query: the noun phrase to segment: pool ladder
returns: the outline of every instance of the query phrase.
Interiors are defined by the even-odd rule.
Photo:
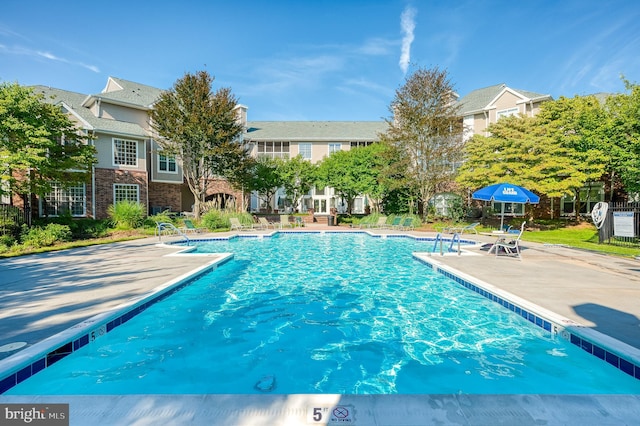
[[[190,246],[190,240],[186,234],[176,227],[171,223],[161,222],[157,222],[157,226],[156,231],[158,235],[160,241],[161,241],[162,231],[166,230],[167,229],[173,231],[178,234],[182,236],[186,241],[188,246],[189,244]]]
[[[453,248],[454,244],[457,240],[457,254],[461,256],[461,235],[458,233],[454,233],[449,246],[447,252],[451,252]],[[439,245],[439,250],[441,257],[443,254],[443,248],[444,240],[442,234],[438,233],[435,240],[434,245],[432,252],[435,252]]]

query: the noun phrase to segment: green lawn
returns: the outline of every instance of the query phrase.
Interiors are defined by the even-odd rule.
[[[568,227],[554,230],[525,232],[521,240],[549,244],[559,244],[571,247],[605,253],[629,257],[640,256],[640,248],[636,247],[623,247],[606,244],[598,244],[598,231],[592,226],[578,226],[574,227]]]

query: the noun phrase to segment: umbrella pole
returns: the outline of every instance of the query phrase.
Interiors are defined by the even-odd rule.
[[[504,220],[504,202],[502,202],[501,205],[501,222],[500,229],[498,230],[502,231],[504,228],[504,224],[503,226]]]

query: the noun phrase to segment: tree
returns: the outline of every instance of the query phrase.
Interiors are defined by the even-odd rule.
[[[96,162],[95,147],[89,144],[91,138],[77,127],[53,99],[45,99],[43,95],[34,93],[32,89],[15,84],[1,83],[0,88],[0,166],[0,195],[21,194],[35,194],[42,197],[50,193],[52,183],[58,183],[63,187],[89,181],[92,167]]]
[[[157,134],[157,140],[164,153],[175,157],[181,165],[184,177],[195,199],[194,212],[198,220],[200,213],[200,205],[204,200],[209,182],[214,178],[221,177],[233,180],[242,168],[243,164],[248,159],[248,153],[240,138],[243,131],[242,125],[238,120],[234,109],[238,102],[229,88],[222,88],[214,93],[211,88],[213,79],[205,70],[192,74],[186,73],[184,77],[176,81],[172,89],[162,93],[151,113],[152,127]]]
[[[462,136],[463,126],[458,114],[458,107],[455,101],[454,89],[445,71],[434,69],[419,69],[408,77],[404,85],[398,89],[389,109],[393,116],[386,120],[390,127],[381,140],[395,153],[396,161],[390,165],[387,174],[396,178],[388,180],[394,184],[393,189],[411,187],[418,198],[419,205],[424,207],[435,194],[445,189],[453,179],[455,172],[455,165],[461,160]],[[425,207],[422,214],[428,213]]]
[[[347,202],[347,210],[350,215],[352,211],[354,199],[359,195],[374,194],[377,198],[383,191],[380,181],[380,173],[384,156],[379,155],[384,148],[373,143],[371,146],[356,148],[346,151],[338,151],[333,153],[319,164],[318,169],[316,186],[332,186],[338,196]]]
[[[273,198],[277,192],[279,188],[284,184],[278,169],[279,164],[277,160],[267,157],[259,157],[251,162],[252,166],[245,178],[245,189],[257,192],[259,199],[263,201],[267,208],[270,213]]]
[[[599,179],[604,172],[605,157],[599,147],[598,137],[600,123],[605,120],[595,99],[578,97],[570,99],[564,98],[544,103],[538,115],[534,117],[518,116],[504,117],[489,126],[488,130],[491,135],[487,137],[476,135],[466,143],[464,162],[459,169],[456,181],[463,186],[472,189],[505,181],[526,187],[531,190],[549,197],[576,196],[576,216],[579,210],[580,190],[590,182]]]
[[[488,127],[491,136],[474,135],[466,144],[464,149],[465,155],[464,162],[459,168],[456,180],[461,186],[474,190],[494,183],[507,182],[523,186],[535,192],[553,196],[572,195],[573,187],[582,185],[582,179],[576,179],[577,169],[569,154],[569,150],[545,135],[544,129],[533,117],[519,116],[511,116],[502,118]]]
[[[299,205],[304,195],[308,193],[312,187],[315,180],[315,175],[316,167],[309,161],[302,158],[303,157],[299,155],[290,159],[282,159],[277,162],[277,169],[287,197],[291,200],[292,204],[295,208]]]
[[[624,80],[625,86],[629,93],[618,94],[608,97],[606,102],[607,120],[604,130],[605,150],[609,155],[608,169],[611,177],[611,189],[612,193],[617,178],[628,193],[640,193],[640,86]]]
[[[581,189],[590,183],[601,179],[606,170],[605,165],[609,159],[601,139],[606,118],[605,111],[595,96],[576,96],[572,98],[560,97],[558,100],[544,103],[535,120],[542,126],[545,134],[554,142],[565,149],[572,166],[572,173],[563,172],[566,176],[565,180],[571,180],[574,184],[569,188],[573,193],[575,200],[575,219],[579,215],[581,203],[580,194]]]
[[[360,182],[362,194],[367,195],[371,203],[370,206],[372,211],[378,213],[382,211],[382,206],[383,200],[389,192],[389,187],[388,182],[383,179],[383,171],[389,167],[389,163],[387,153],[387,147],[379,143],[374,143],[364,147],[354,148],[350,151],[354,157],[354,161],[356,168],[360,170]]]

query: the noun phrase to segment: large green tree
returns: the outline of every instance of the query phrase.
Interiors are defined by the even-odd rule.
[[[316,186],[322,187],[327,186],[334,188],[336,194],[347,202],[347,208],[348,214],[352,212],[354,199],[360,195],[369,195],[373,197],[381,197],[384,191],[381,181],[380,174],[383,167],[384,157],[380,152],[385,148],[376,144],[365,147],[355,148],[348,151],[338,151],[323,159],[318,166]]]
[[[250,161],[251,166],[246,171],[244,175],[244,186],[247,191],[256,191],[258,198],[266,205],[267,212],[271,213],[272,201],[279,188],[284,184],[283,180],[279,172],[279,161],[273,158],[265,157],[259,157]]]
[[[0,194],[8,195],[15,194],[44,196],[51,191],[51,186],[53,182],[66,186],[88,181],[92,168],[96,161],[94,146],[90,144],[91,138],[76,125],[53,99],[45,99],[43,95],[34,93],[31,88],[21,86],[16,83],[0,83]]]
[[[575,216],[577,220],[581,207],[580,193],[582,188],[601,179],[606,171],[606,165],[609,160],[609,154],[604,148],[602,139],[603,127],[606,122],[606,112],[595,96],[576,96],[572,98],[561,97],[557,100],[543,104],[540,111],[535,117],[544,130],[545,135],[560,146],[565,149],[572,166],[571,173],[565,172],[565,180],[570,180],[574,183],[570,189],[575,199]]]
[[[418,204],[423,207],[423,215],[427,213],[425,206],[435,194],[445,189],[453,179],[455,172],[454,165],[460,161],[462,154],[462,137],[463,127],[458,113],[459,107],[455,100],[454,88],[445,71],[433,67],[433,69],[419,69],[409,76],[404,85],[397,90],[389,109],[393,116],[386,120],[390,127],[380,140],[396,153],[391,157],[397,160],[386,170],[395,188],[411,188],[418,198]]]
[[[458,170],[456,181],[463,187],[473,190],[495,183],[507,182],[523,186],[535,192],[552,196],[572,195],[573,187],[582,185],[583,179],[576,179],[577,168],[569,155],[569,150],[545,134],[544,130],[534,118],[523,116],[511,116],[502,118],[488,127],[491,136],[474,135],[464,146],[465,160]]]
[[[292,205],[297,208],[301,200],[312,188],[315,181],[316,166],[299,155],[290,159],[282,159],[278,161],[278,173],[287,196],[291,201]]]
[[[178,80],[171,89],[162,93],[151,112],[152,126],[157,135],[157,140],[166,155],[175,156],[181,165],[184,177],[195,199],[194,212],[199,219],[200,205],[204,200],[208,185],[213,178],[224,177],[233,181],[243,168],[243,163],[248,159],[248,151],[240,139],[244,126],[238,121],[235,109],[237,100],[229,88],[221,88],[212,93],[213,78],[205,71],[199,71],[194,74],[186,73],[184,77]]]
[[[620,181],[625,190],[629,193],[640,193],[640,86],[625,80],[625,86],[628,92],[609,96],[606,102],[607,120],[604,130],[605,151],[609,154],[608,170],[611,177],[611,189],[612,193],[616,181]]]
[[[491,184],[505,181],[524,186],[533,191],[551,197],[576,196],[576,215],[579,210],[581,189],[590,182],[600,179],[604,173],[606,157],[602,151],[599,137],[604,119],[603,111],[594,97],[562,98],[542,104],[540,113],[534,117],[518,116],[504,117],[489,126],[490,137],[476,135],[464,145],[465,159],[458,171],[457,182],[462,186],[473,190]]]

